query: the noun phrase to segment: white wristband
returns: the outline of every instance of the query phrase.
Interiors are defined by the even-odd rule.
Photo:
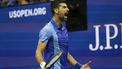
[[[40,64],[41,69],[43,69],[45,67],[46,63],[47,62],[42,61]]]

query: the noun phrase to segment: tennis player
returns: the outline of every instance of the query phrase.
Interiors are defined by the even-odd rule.
[[[53,66],[52,65],[51,69],[67,69],[67,62],[68,62],[75,67],[77,68],[75,69],[90,69],[89,64],[91,62],[85,63],[87,64],[82,65],[76,61],[70,53],[69,54],[68,47],[68,35],[67,30],[64,26],[63,24],[66,19],[67,21],[67,15],[69,10],[67,5],[65,1],[61,1],[62,0],[58,1],[53,1],[51,4],[51,9],[53,16],[51,20],[50,19],[49,23],[45,24],[47,25],[43,27],[39,34],[39,40],[36,51],[36,56],[35,54],[37,62],[40,64],[41,69],[45,69],[45,66],[47,62],[53,55],[62,50],[63,50],[63,53],[59,60],[55,62]]]

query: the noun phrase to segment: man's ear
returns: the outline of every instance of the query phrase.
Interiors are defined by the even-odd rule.
[[[54,9],[55,14],[58,14],[58,9]]]

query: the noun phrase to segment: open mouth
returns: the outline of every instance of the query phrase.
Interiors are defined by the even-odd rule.
[[[65,16],[68,16],[68,13],[65,13]]]
[[[65,13],[64,17],[67,18],[68,17],[68,13]]]

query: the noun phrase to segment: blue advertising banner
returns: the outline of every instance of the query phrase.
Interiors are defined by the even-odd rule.
[[[1,13],[0,14],[2,17],[0,17],[1,20],[0,21],[2,23],[29,23],[27,22],[31,23],[29,22],[34,23],[36,22],[37,24],[37,22],[40,23],[40,21],[46,22],[47,20],[51,18],[52,17],[47,17],[50,16],[51,16],[50,8],[50,4],[48,3],[43,3],[39,4],[27,5],[15,7],[2,8],[0,9]]]
[[[91,0],[93,1],[88,0],[87,10],[88,24],[88,30],[84,31],[69,32],[69,50],[76,60],[83,64],[90,60],[92,61],[91,65],[91,69],[122,69],[122,64],[121,59],[122,61],[122,9],[121,0],[112,1],[110,0]],[[13,7],[4,8],[0,8],[0,57],[0,69],[37,69],[39,65],[36,63],[35,56],[35,52],[38,40],[39,32],[44,25],[49,22],[52,17],[52,15],[50,11],[50,3],[42,3],[40,4],[36,4],[28,5]],[[69,66],[69,69],[76,69],[74,68]]]

